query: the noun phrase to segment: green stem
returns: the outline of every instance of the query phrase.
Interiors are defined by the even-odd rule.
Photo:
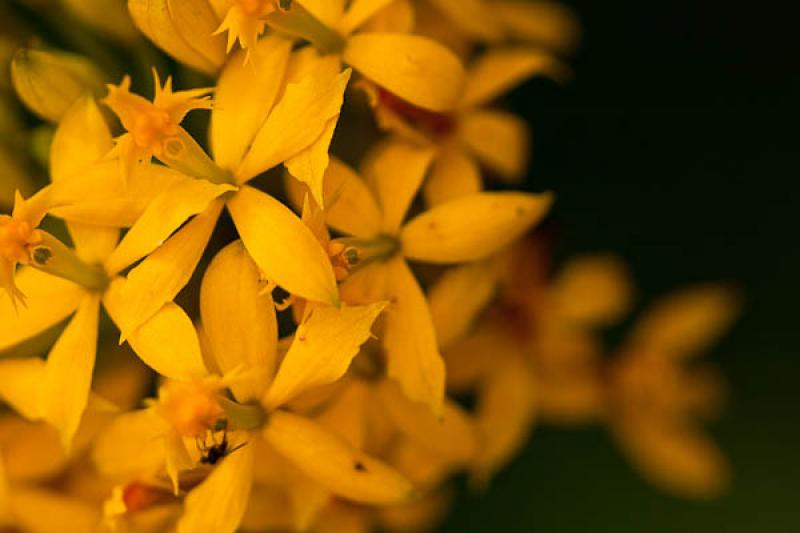
[[[339,53],[344,49],[345,39],[334,30],[328,27],[302,6],[296,2],[287,2],[288,6],[273,13],[267,17],[267,24],[275,30],[298,37],[310,42],[320,51],[325,54]]]
[[[101,265],[87,263],[80,259],[74,252],[53,236],[46,232],[42,231],[43,241],[31,250],[31,265],[39,270],[74,282],[90,291],[101,292],[107,288],[110,280],[108,275]]]
[[[262,427],[266,423],[267,417],[266,411],[258,404],[241,404],[227,398],[221,397],[218,402],[225,412],[229,429],[247,431],[256,430]]]

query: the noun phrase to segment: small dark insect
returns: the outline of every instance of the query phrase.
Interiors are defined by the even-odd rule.
[[[209,447],[205,441],[198,441],[197,444],[198,449],[203,453],[200,459],[201,464],[215,465],[217,463],[223,458],[241,448],[248,443],[244,442],[232,448],[229,448],[229,443],[227,439],[227,432],[224,425],[221,428],[222,434],[222,438],[220,442],[216,442],[214,438],[212,445]]]

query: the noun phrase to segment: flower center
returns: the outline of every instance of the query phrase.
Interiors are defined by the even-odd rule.
[[[130,132],[137,146],[148,150],[156,155],[160,155],[164,141],[178,133],[178,125],[171,122],[169,113],[165,110],[152,106],[150,109],[144,110],[136,115],[132,126]]]
[[[238,6],[241,9],[243,13],[251,17],[263,17],[276,10],[277,6],[277,2],[274,0],[234,0],[234,4]]]
[[[196,382],[170,382],[163,387],[159,393],[161,413],[165,418],[181,436],[198,439],[202,438],[216,427],[218,420],[224,417],[225,413],[219,402],[218,395],[221,390],[221,384],[198,381]]]
[[[33,227],[28,221],[22,220],[16,220],[7,215],[0,215],[0,258],[13,263],[19,263],[28,264],[30,260],[31,250],[42,241],[41,232]]]

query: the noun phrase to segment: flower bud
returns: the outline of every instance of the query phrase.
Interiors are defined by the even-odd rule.
[[[48,121],[57,122],[76,100],[87,93],[100,94],[103,87],[103,77],[98,68],[85,58],[68,53],[28,49],[19,49],[11,64],[12,83],[20,99],[31,111]]]

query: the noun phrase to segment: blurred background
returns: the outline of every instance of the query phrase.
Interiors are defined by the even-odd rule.
[[[675,288],[697,281],[722,280],[739,285],[745,296],[745,314],[707,357],[717,363],[729,380],[730,398],[723,417],[709,428],[733,464],[735,478],[730,491],[718,501],[692,502],[669,496],[648,486],[622,458],[602,427],[563,431],[538,425],[526,451],[496,478],[483,498],[462,493],[444,531],[631,532],[739,532],[786,533],[800,531],[800,311],[800,251],[795,234],[799,227],[798,100],[800,93],[800,47],[793,17],[778,3],[655,0],[606,2],[566,0],[576,11],[583,27],[583,40],[573,60],[575,79],[565,89],[540,78],[513,91],[509,102],[534,128],[534,154],[528,185],[533,190],[554,189],[558,194],[554,218],[558,258],[582,252],[609,250],[622,255],[638,285],[637,309]]]

